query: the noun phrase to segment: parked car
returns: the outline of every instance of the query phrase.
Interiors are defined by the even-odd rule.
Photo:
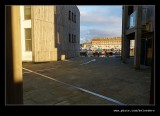
[[[106,57],[106,55],[105,51],[101,51],[103,52],[100,52],[100,57]]]
[[[84,56],[87,57],[87,52],[84,52],[80,51],[80,56]]]
[[[82,49],[80,52],[80,56],[84,56],[87,57],[87,50],[86,49]]]

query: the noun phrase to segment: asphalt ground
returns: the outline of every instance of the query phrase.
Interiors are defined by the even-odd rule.
[[[115,57],[110,58],[104,57],[78,57],[62,61],[53,62],[37,63],[23,63],[23,96],[25,105],[85,105],[145,105],[149,104],[150,84],[150,80],[151,76],[150,67],[144,67],[140,70],[135,70],[133,66],[133,61],[129,60],[127,64],[122,63],[120,59]]]

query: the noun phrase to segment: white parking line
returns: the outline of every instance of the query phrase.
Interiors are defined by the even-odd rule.
[[[119,105],[127,105],[123,103],[108,97],[102,95],[88,90],[75,86],[61,81],[55,79],[50,77],[36,72],[25,68],[23,68],[23,69],[33,73],[41,76],[49,79],[60,83],[71,87],[77,89],[86,93],[89,93],[90,94],[98,97],[109,101],[115,103]]]
[[[96,61],[96,59],[92,59],[92,60],[85,63],[79,64],[82,65],[87,64],[91,62]]]
[[[34,72],[38,71],[42,71],[55,69],[57,68],[49,68],[49,69],[37,70]],[[22,72],[25,73],[32,73],[30,72]]]
[[[62,60],[65,61],[69,62],[73,62],[75,61],[66,60]]]

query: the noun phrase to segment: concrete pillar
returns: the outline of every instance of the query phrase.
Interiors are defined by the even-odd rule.
[[[130,39],[126,38],[125,42],[126,44],[125,48],[126,50],[126,58],[129,58],[130,56]]]
[[[128,6],[123,6],[123,10],[122,23],[122,48],[121,55],[122,57],[121,58],[123,63],[126,63],[127,57],[127,45],[128,41],[127,43],[128,40],[125,32],[127,28],[128,20]]]
[[[135,46],[134,61],[134,66],[136,69],[140,69],[140,58],[141,54],[140,56],[141,52],[141,26],[142,12],[142,6],[136,6],[136,18],[135,33]]]
[[[20,29],[20,6],[6,6],[6,104],[23,104],[23,94],[22,77],[22,63],[21,50],[21,46]]]

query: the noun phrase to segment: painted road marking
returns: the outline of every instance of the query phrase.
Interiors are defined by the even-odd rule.
[[[71,87],[79,90],[90,94],[101,98],[109,101],[115,103],[119,105],[127,105],[123,103],[113,99],[100,94],[87,90],[73,85],[60,81],[50,77],[36,72],[25,68],[22,68],[25,70],[33,73],[41,76],[49,79],[60,83]]]
[[[81,65],[88,64],[88,63],[96,61],[96,59],[92,59],[92,60],[85,63],[79,64]]]
[[[65,61],[69,62],[73,62],[75,61],[67,60],[62,60]]]
[[[49,69],[37,70],[34,72],[41,71],[42,71],[55,69],[57,68],[49,68]],[[30,72],[22,72],[25,73],[32,73]]]

